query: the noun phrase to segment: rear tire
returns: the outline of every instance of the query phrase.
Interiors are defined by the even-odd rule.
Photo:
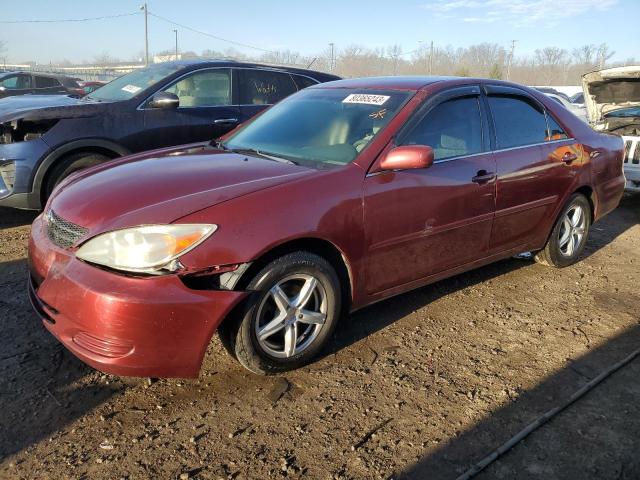
[[[308,363],[319,353],[333,333],[341,312],[341,291],[339,279],[334,269],[323,257],[307,252],[295,252],[275,259],[254,276],[246,289],[254,292],[236,318],[229,318],[221,327],[219,334],[224,347],[247,369],[257,374],[268,375],[300,368]]]
[[[69,175],[79,170],[93,166],[110,160],[112,158],[103,154],[88,152],[81,152],[67,156],[63,159],[58,161],[56,165],[51,170],[45,183],[43,194],[43,203],[45,203],[50,196],[56,186]]]
[[[560,268],[574,264],[580,256],[586,244],[591,223],[591,205],[584,195],[577,193],[572,195],[558,217],[544,249],[536,253],[535,258],[536,262],[545,265]]]

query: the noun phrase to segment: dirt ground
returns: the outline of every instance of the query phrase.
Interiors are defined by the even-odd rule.
[[[345,318],[324,357],[307,368],[278,377],[255,377],[230,359],[221,347],[205,366],[198,380],[131,381],[101,374],[85,366],[62,348],[44,329],[30,309],[25,290],[25,244],[32,215],[0,208],[0,478],[136,479],[141,478],[301,478],[322,479],[455,478],[546,410],[557,406],[596,375],[640,346],[640,196],[625,198],[619,209],[594,226],[583,260],[573,267],[555,271],[526,260],[504,261],[377,304]],[[551,478],[640,479],[640,361],[639,357],[486,469],[477,478]]]

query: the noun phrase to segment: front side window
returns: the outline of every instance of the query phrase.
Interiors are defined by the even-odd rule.
[[[297,91],[297,87],[289,74],[264,70],[243,69],[239,71],[240,73],[240,103],[244,105],[267,105],[274,104],[286,97]]]
[[[300,164],[321,168],[331,165],[344,165],[354,160],[357,156],[400,110],[413,92],[346,89],[325,89],[314,88],[303,90],[275,105],[227,139],[221,147],[233,150],[249,150],[271,156],[283,158]]]
[[[35,87],[38,88],[46,88],[57,87],[61,86],[60,82],[57,79],[49,77],[36,76],[35,79]]]
[[[402,142],[403,145],[423,145],[432,147],[435,160],[439,160],[478,153],[482,152],[482,125],[479,101],[477,97],[464,97],[446,101],[431,109]]]
[[[164,91],[177,95],[180,100],[179,107],[206,107],[228,105],[232,104],[231,97],[231,75],[229,69],[216,69],[212,70],[199,71],[184,77]]]
[[[496,131],[497,148],[502,149],[541,143],[547,141],[547,126],[545,114],[536,103],[523,97],[503,95],[505,96],[489,96],[488,101],[492,114]]]
[[[20,74],[5,77],[0,83],[0,85],[8,89],[26,89],[31,88],[31,79],[30,75]]]

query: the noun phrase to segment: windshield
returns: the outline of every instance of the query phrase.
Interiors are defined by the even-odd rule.
[[[310,88],[302,91],[280,102],[224,142],[220,147],[232,150],[247,150],[284,159],[311,166],[336,165],[344,165],[354,160],[379,131],[383,129],[396,114],[412,93],[393,91],[379,91],[356,89],[318,89]]]
[[[608,113],[604,115],[607,118],[612,118],[610,117],[619,118],[636,117],[640,117],[640,106],[633,106],[631,107],[618,109],[614,111]]]
[[[180,65],[170,64],[160,64],[134,71],[124,75],[97,89],[85,98],[93,100],[106,101],[112,101],[127,100],[155,84],[184,67]]]

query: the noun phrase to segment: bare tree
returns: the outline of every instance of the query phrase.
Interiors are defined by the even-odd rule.
[[[535,59],[545,84],[562,83],[563,77],[569,63],[568,58],[567,51],[558,47],[545,47],[545,48],[535,50]]]
[[[603,43],[598,46],[597,53],[598,65],[600,69],[603,69],[607,61],[611,59],[615,53],[615,51],[611,50],[606,43]]]
[[[584,45],[578,48],[573,49],[572,55],[576,64],[589,68],[595,66],[595,61],[597,49],[596,45],[588,44],[589,45]]]

